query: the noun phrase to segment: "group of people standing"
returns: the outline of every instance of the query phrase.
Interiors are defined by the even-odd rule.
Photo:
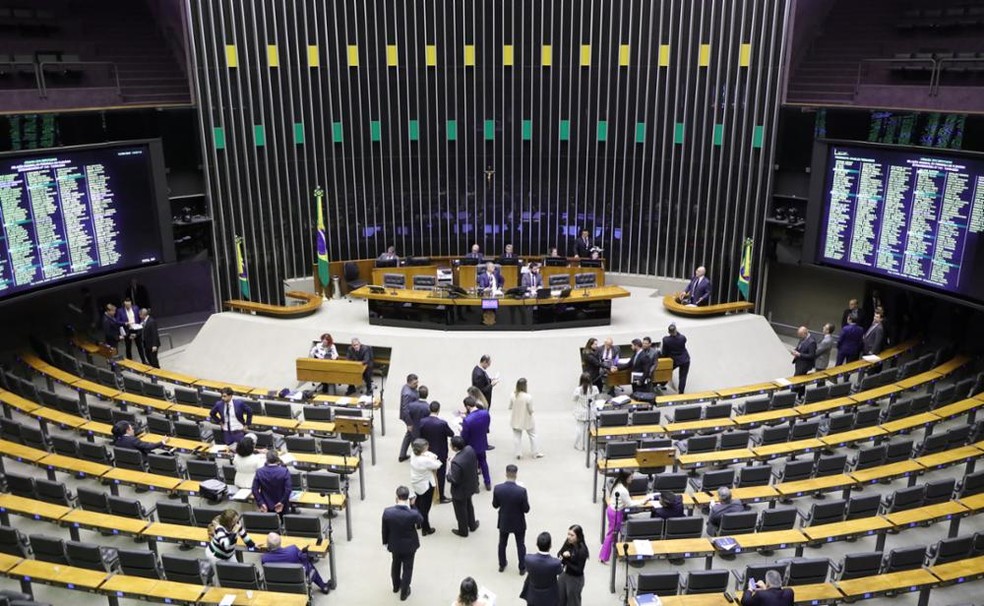
[[[160,368],[158,353],[161,345],[157,322],[151,315],[150,307],[139,308],[130,297],[125,297],[120,308],[112,303],[106,303],[101,321],[101,325],[104,345],[117,352],[120,342],[124,344],[126,357],[132,359],[134,346],[142,363],[147,364],[155,368]]]
[[[834,335],[835,327],[831,322],[823,325],[821,340],[817,341],[806,326],[800,326],[797,331],[798,343],[791,352],[795,375],[804,375],[813,370],[824,370],[829,366],[832,353],[836,349],[835,366],[858,360],[863,355],[879,355],[885,346],[886,336],[884,324],[885,318],[884,308],[878,303],[877,294],[869,314],[861,309],[857,299],[851,299],[842,314],[840,335]]]
[[[620,370],[629,370],[633,388],[637,390],[652,390],[651,379],[661,357],[672,358],[674,370],[679,370],[677,392],[683,394],[686,388],[691,359],[686,345],[688,340],[677,328],[676,323],[671,323],[659,346],[655,346],[650,337],[634,338],[631,343],[632,354],[627,358],[621,359],[619,348],[615,346],[611,337],[605,339],[601,346],[596,338],[589,338],[583,350],[583,372],[587,374],[590,381],[601,391],[605,389],[610,374]],[[610,392],[614,392],[614,385],[608,385]]]

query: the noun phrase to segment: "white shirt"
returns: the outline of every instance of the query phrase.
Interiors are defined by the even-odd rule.
[[[327,348],[319,341],[310,351],[309,357],[320,359],[328,359],[333,360],[338,359],[337,347],[333,344]]]
[[[136,324],[136,319],[134,311],[132,307],[128,309],[124,307],[124,309],[127,319],[127,324]]]
[[[255,453],[244,458],[238,454],[234,455],[232,463],[236,471],[234,482],[237,488],[244,489],[250,489],[252,486],[256,470],[264,465],[266,461],[266,457],[261,454]]]
[[[433,472],[441,467],[441,463],[433,452],[428,451],[420,455],[411,454],[410,461],[411,475],[411,487],[415,494],[420,495],[427,491],[430,487],[434,485],[433,476]]]
[[[235,415],[234,399],[231,399],[226,405],[224,413],[224,428],[230,431],[239,431],[244,429],[244,426]]]
[[[644,499],[638,502],[633,501],[627,487],[621,484],[617,484],[612,489],[610,494],[609,507],[617,511],[620,511],[628,507],[640,505],[646,501]],[[616,507],[616,500],[615,495],[619,495],[617,501],[618,506]]]

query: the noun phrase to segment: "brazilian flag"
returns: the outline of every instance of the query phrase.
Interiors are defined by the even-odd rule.
[[[323,210],[323,202],[324,192],[319,185],[314,192],[317,209],[317,234],[316,238],[317,258],[317,268],[319,280],[324,292],[327,292],[329,285],[329,264]]]
[[[243,246],[243,237],[235,236],[237,269],[240,292],[243,299],[250,300],[250,290],[247,271],[244,259]]]
[[[744,244],[737,282],[737,288],[745,300],[749,300],[752,259],[752,249],[753,240],[750,238],[746,238]]]

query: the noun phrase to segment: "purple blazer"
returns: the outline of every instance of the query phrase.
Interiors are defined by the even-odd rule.
[[[274,512],[276,505],[282,502],[284,506],[283,513],[287,513],[287,508],[292,488],[292,484],[289,471],[281,465],[264,465],[255,472],[254,480],[252,486],[252,493],[257,506],[265,505],[268,512]]]
[[[490,421],[490,416],[487,410],[475,409],[465,417],[462,423],[461,435],[467,445],[470,445],[478,454],[487,452],[488,447],[488,441],[487,434],[489,433]]]
[[[127,317],[125,309],[123,306],[117,308],[115,315],[115,319],[121,324],[125,326],[127,322]],[[139,323],[141,322],[139,314],[140,309],[137,305],[133,304],[132,306],[132,310],[134,314],[134,322]]]
[[[864,334],[864,330],[861,326],[848,324],[842,327],[841,335],[839,336],[837,344],[838,353],[847,356],[853,356],[859,354],[862,349],[862,343]]]

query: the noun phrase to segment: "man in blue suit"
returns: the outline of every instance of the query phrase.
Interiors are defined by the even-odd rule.
[[[292,488],[292,483],[289,471],[282,464],[276,451],[272,449],[266,453],[267,462],[264,466],[256,470],[252,486],[252,493],[258,509],[262,512],[274,512],[280,515],[289,512],[289,501]]]
[[[477,277],[477,284],[480,289],[490,289],[494,291],[501,291],[504,287],[504,281],[501,273],[493,262],[487,262],[485,273],[479,273]]]
[[[519,597],[525,600],[528,606],[557,606],[559,602],[558,576],[563,570],[562,561],[550,554],[552,540],[549,532],[541,532],[537,538],[537,554],[526,555],[526,567],[528,574]]]
[[[491,479],[486,456],[488,445],[487,435],[490,427],[490,416],[488,412],[480,407],[474,398],[470,396],[464,399],[464,403],[467,413],[462,422],[461,435],[467,445],[473,447],[483,478],[486,491],[491,491]]]
[[[420,544],[417,529],[423,522],[423,516],[416,510],[411,508],[409,487],[399,486],[396,491],[396,504],[385,509],[382,518],[382,541],[391,554],[391,579],[394,593],[400,592],[400,601],[405,601],[411,592],[410,586],[412,578],[415,553]]]
[[[671,323],[668,328],[668,334],[662,338],[662,352],[664,356],[669,357],[673,360],[673,369],[679,368],[679,373],[678,394],[684,394],[691,360],[689,353],[686,347],[687,338],[678,331],[675,323]]]
[[[330,586],[321,576],[310,559],[306,546],[303,550],[294,545],[282,547],[282,538],[278,533],[270,532],[267,537],[266,547],[267,551],[261,555],[261,564],[299,564],[304,568],[307,578],[318,587],[323,594],[329,594]]]
[[[253,414],[251,407],[242,400],[233,398],[233,390],[227,387],[222,389],[220,397],[211,410],[209,416],[211,422],[221,427],[223,432],[223,440],[226,445],[235,444],[242,440],[251,423]]]
[[[410,403],[408,409],[408,417],[411,423],[411,434],[413,439],[420,438],[420,424],[422,420],[430,415],[430,407],[427,399],[429,396],[429,389],[425,386],[420,386],[418,392],[418,399]]]
[[[140,337],[140,328],[134,328],[143,326],[140,323],[140,308],[133,304],[131,299],[127,298],[123,300],[123,306],[116,309],[116,320],[124,327],[125,333],[125,347],[126,357],[132,359],[132,350],[134,342]],[[145,357],[142,346],[138,343],[138,353],[142,362],[146,363]]]
[[[709,299],[711,288],[711,281],[705,277],[706,270],[704,266],[699,266],[683,294],[683,302],[690,305],[699,306],[705,306],[709,304]]]
[[[437,471],[437,487],[441,504],[451,502],[445,495],[445,488],[448,457],[448,440],[454,436],[454,432],[445,420],[440,417],[440,404],[437,400],[429,403],[429,415],[420,421],[420,437],[428,441],[430,451],[434,453],[443,465]]]
[[[499,572],[503,572],[507,565],[506,550],[509,535],[513,534],[515,538],[520,575],[526,574],[525,561],[526,556],[525,539],[526,524],[525,515],[530,509],[527,490],[516,483],[518,469],[516,465],[510,463],[506,468],[506,481],[496,486],[493,491],[492,507],[499,510],[498,515],[499,540],[498,547]]]

